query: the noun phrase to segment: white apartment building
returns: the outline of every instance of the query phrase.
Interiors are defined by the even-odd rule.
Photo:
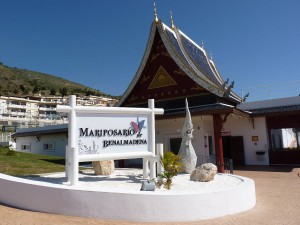
[[[58,103],[53,104],[50,108],[48,103],[44,104],[44,101],[26,98],[16,97],[12,97],[0,96],[0,126],[2,126],[2,131],[5,132],[7,128],[17,128],[32,127],[48,125],[61,124],[66,122],[66,117],[53,117],[54,114],[56,114],[55,108]]]
[[[0,129],[2,126],[2,132],[6,132],[8,130],[14,130],[18,128],[36,127],[63,124],[68,122],[67,118],[67,114],[57,113],[56,110],[57,105],[68,104],[68,97],[52,96],[42,96],[18,97],[14,97],[0,96]],[[77,99],[77,104],[87,106],[94,106],[98,107],[103,106],[110,106],[114,105],[118,100],[110,98],[95,96],[78,96]]]

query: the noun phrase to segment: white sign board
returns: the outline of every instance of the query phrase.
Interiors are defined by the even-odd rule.
[[[122,153],[145,152],[150,151],[149,145],[148,116],[142,115],[119,115],[119,116],[111,114],[85,114],[77,113],[77,131],[78,151],[79,155],[102,154]]]
[[[124,159],[143,158],[143,174],[145,176],[148,165],[148,161],[150,158],[150,178],[153,179],[155,171],[154,161],[160,160],[160,155],[156,155],[155,150],[155,114],[163,114],[164,110],[155,108],[153,99],[148,99],[148,108],[105,107],[76,106],[76,96],[72,95],[69,98],[69,106],[57,106],[57,112],[68,112],[69,117],[68,136],[68,145],[66,153],[66,174],[68,171],[68,179],[72,185],[76,185],[78,181],[78,168],[79,162]]]

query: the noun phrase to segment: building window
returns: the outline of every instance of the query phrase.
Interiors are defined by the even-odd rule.
[[[31,145],[29,144],[22,144],[21,146],[21,150],[26,151],[30,151],[31,149]]]
[[[300,128],[284,128],[280,129],[271,129],[271,136],[272,146],[272,150],[283,150],[287,151],[292,150],[300,150]]]
[[[43,145],[43,149],[46,151],[54,151],[54,144],[52,143],[46,143],[44,144]]]

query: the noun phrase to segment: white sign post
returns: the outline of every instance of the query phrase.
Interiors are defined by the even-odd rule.
[[[72,95],[69,98],[69,106],[65,106],[57,105],[57,112],[68,112],[69,116],[68,137],[68,146],[66,150],[66,169],[68,180],[72,186],[78,184],[78,170],[79,162],[124,159],[143,158],[143,176],[147,176],[148,163],[150,160],[150,179],[153,179],[155,175],[155,161],[159,161],[160,155],[155,153],[155,114],[164,114],[164,109],[154,108],[154,99],[148,99],[148,108],[111,107],[98,107],[76,106],[76,96]]]

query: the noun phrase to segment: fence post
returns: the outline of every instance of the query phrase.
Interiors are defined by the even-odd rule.
[[[148,167],[149,163],[149,160],[147,158],[143,158],[143,178],[148,178],[149,166]]]
[[[233,174],[233,160],[231,159],[229,159],[230,167],[230,174]]]
[[[157,144],[157,150],[156,154],[157,160],[157,174],[161,174],[163,172],[163,168],[161,162],[161,158],[163,158],[163,145],[164,144],[161,143]]]
[[[71,176],[70,182],[71,180],[71,185],[74,186],[78,184],[78,172],[79,167],[78,158],[78,152],[76,146],[76,110],[75,112],[76,104],[76,96],[74,95],[70,95],[69,100],[69,104],[71,108],[71,110],[69,113],[69,118],[68,137],[68,143],[70,151],[71,157],[71,164],[70,168]]]
[[[156,166],[155,168],[156,159],[152,159],[154,158],[150,159],[150,180],[154,179],[156,176]]]

